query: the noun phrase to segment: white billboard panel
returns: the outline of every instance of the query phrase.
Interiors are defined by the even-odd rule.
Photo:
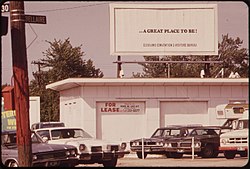
[[[111,55],[218,55],[218,39],[217,8],[217,4],[110,4],[110,51]]]

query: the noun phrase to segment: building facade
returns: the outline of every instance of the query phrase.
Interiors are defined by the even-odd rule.
[[[60,121],[64,122],[67,126],[81,127],[93,136],[102,139],[122,141],[128,141],[135,138],[146,137],[150,137],[156,128],[168,125],[183,124],[221,125],[225,120],[216,118],[215,107],[220,104],[226,104],[232,102],[249,102],[249,82],[247,78],[232,79],[226,78],[211,79],[209,78],[151,78],[147,79],[141,78],[131,78],[127,79],[123,78],[69,78],[46,86],[46,87],[60,92]]]

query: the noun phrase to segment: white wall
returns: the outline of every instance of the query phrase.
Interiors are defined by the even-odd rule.
[[[192,118],[197,120],[188,122],[185,124],[190,124],[192,122],[198,123],[197,119],[202,118],[202,123],[208,125],[220,125],[225,121],[216,119],[215,107],[219,104],[225,104],[232,100],[242,100],[249,101],[248,92],[248,86],[243,86],[239,85],[235,86],[227,85],[219,86],[221,85],[203,85],[200,83],[196,85],[168,85],[166,84],[161,86],[147,85],[137,85],[133,86],[129,85],[108,85],[102,86],[100,85],[82,86],[66,90],[60,92],[60,113],[61,121],[65,122],[67,126],[76,126],[84,129],[94,137],[108,137],[119,140],[136,137],[128,131],[134,128],[141,132],[138,134],[138,138],[142,137],[150,137],[156,128],[160,127],[161,116],[160,115],[160,103],[168,101],[197,101],[206,102],[206,110],[200,114],[191,114]],[[118,117],[116,116],[104,115],[98,116],[97,107],[97,102],[104,102],[106,101],[140,101],[145,102],[145,114],[139,115],[142,120],[136,124],[135,121],[131,121],[131,118],[137,119],[137,117],[122,115]],[[125,130],[128,129],[128,130],[121,139],[121,134],[116,134],[121,130]],[[181,118],[182,114],[172,114],[177,118]],[[120,127],[115,128],[118,124]],[[72,106],[68,106],[70,102]],[[111,124],[116,121],[114,125]],[[167,121],[170,119],[164,119]],[[112,126],[114,127],[112,131]]]

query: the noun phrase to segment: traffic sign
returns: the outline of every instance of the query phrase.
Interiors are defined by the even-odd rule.
[[[4,13],[5,12],[9,12],[9,4],[2,4],[1,7],[1,12]]]
[[[46,24],[46,16],[36,15],[25,15],[25,23],[29,23],[40,24]]]

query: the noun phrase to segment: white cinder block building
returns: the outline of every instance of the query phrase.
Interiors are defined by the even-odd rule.
[[[154,130],[159,127],[174,124],[192,124],[215,125],[221,125],[225,120],[216,118],[215,107],[219,104],[224,104],[237,101],[249,103],[249,80],[245,78],[232,79],[226,78],[210,79],[212,78],[152,78],[148,79],[142,78],[132,78],[128,79],[124,78],[70,78],[47,85],[47,88],[55,90],[60,92],[60,120],[68,126],[82,127],[93,136],[102,139],[122,141],[128,141],[135,138],[146,137],[150,137]]]

